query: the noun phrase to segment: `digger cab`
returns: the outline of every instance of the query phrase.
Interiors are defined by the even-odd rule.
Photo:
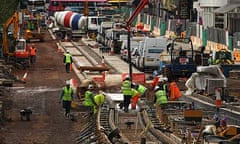
[[[29,58],[29,48],[28,47],[25,39],[18,39],[16,42],[15,50],[14,54],[15,58]]]

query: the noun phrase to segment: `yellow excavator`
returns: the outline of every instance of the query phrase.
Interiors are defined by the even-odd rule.
[[[46,33],[42,32],[41,33],[40,25],[42,17],[41,17],[39,13],[33,12],[29,12],[26,14],[25,12],[24,17],[24,27],[25,29],[24,34],[24,38],[25,38],[27,42],[36,41],[40,41],[40,42],[44,41],[44,34]]]
[[[29,47],[27,44],[26,40],[22,38],[19,38],[19,12],[16,11],[5,23],[3,26],[3,37],[2,35],[3,41],[3,55],[6,59],[8,62],[13,61],[14,61],[15,64],[20,64],[24,68],[28,67],[29,63],[30,56],[29,53]],[[13,32],[11,33],[9,29],[9,28],[12,24],[13,26]]]

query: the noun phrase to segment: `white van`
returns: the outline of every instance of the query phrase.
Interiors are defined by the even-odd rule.
[[[121,55],[121,59],[126,60],[127,62],[128,58],[128,40],[124,40],[123,39],[120,53]],[[133,37],[132,39],[131,37],[130,46],[130,50],[132,53],[134,49],[137,48],[138,48],[139,44],[139,42],[144,40],[145,37]]]
[[[146,37],[143,42],[140,42],[139,45],[138,49],[139,51],[139,55],[136,59],[135,62],[136,67],[141,70],[150,69],[158,69],[159,67],[160,59],[159,54],[165,51],[166,51],[167,42],[167,38],[163,37]]]
[[[102,43],[100,44],[104,44],[105,40],[105,30],[108,29],[112,28],[113,24],[113,22],[109,21],[105,21],[107,22],[102,22],[99,28],[98,27],[98,31],[97,38],[96,37],[97,42]]]

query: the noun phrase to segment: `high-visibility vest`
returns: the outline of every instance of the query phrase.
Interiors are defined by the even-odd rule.
[[[127,95],[132,96],[131,82],[128,80],[124,80],[126,81],[123,81],[122,85],[122,89],[123,95]]]
[[[84,95],[85,96],[84,103],[85,106],[94,106],[93,97],[93,93],[90,91],[86,91]]]
[[[27,26],[28,30],[31,30],[31,22],[29,20]]]
[[[71,55],[69,54],[65,54],[65,63],[71,63]]]
[[[73,89],[71,87],[67,88],[66,85],[63,90],[64,92],[64,94],[62,98],[63,101],[72,101],[72,97]]]
[[[93,108],[95,114],[98,110],[98,107],[104,103],[105,98],[103,94],[98,94],[94,96],[93,101],[94,99],[94,103]]]
[[[30,54],[31,56],[35,56],[36,54],[36,48],[31,47],[30,50]]]
[[[105,99],[104,95],[102,94],[98,94],[94,96],[94,100],[97,106],[98,105],[99,106],[103,104]]]
[[[139,96],[140,94],[136,89],[132,89],[132,98],[136,96]]]
[[[164,104],[168,102],[166,94],[164,90],[159,90],[155,93],[157,100],[156,102],[159,104]]]
[[[147,89],[147,88],[142,85],[139,84],[137,91],[142,95],[143,94],[144,94]]]
[[[170,92],[170,97],[169,95],[170,99],[171,100],[176,100],[182,96],[182,95],[176,83],[177,82],[171,82],[169,86]]]

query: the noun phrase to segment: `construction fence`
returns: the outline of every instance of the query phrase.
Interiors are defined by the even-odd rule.
[[[137,19],[136,21],[144,24],[144,29],[148,30],[154,33],[155,34],[168,37],[171,36],[176,35],[180,29],[181,32],[185,32],[185,36],[187,37],[191,37],[195,45],[202,46],[204,46],[208,49],[215,49],[228,48],[229,50],[240,49],[240,32],[230,33],[226,30],[212,27],[206,27],[202,25],[200,25],[196,22],[191,22],[188,20],[170,19],[166,20],[163,18],[155,16],[152,16],[148,14],[144,13],[142,13]]]

